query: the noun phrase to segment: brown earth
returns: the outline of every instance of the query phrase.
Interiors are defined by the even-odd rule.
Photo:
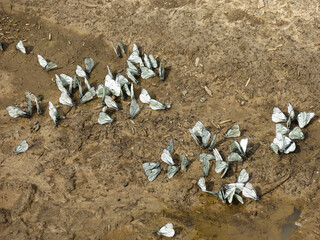
[[[307,139],[297,142],[297,151],[278,157],[268,147],[275,134],[271,115],[274,105],[286,110],[288,101],[292,103],[296,111],[311,111],[319,114],[319,84],[320,30],[319,1],[277,1],[271,0],[247,1],[191,1],[173,0],[128,1],[98,0],[83,1],[69,0],[61,1],[1,0],[0,5],[0,41],[4,43],[5,51],[0,53],[0,235],[1,239],[162,239],[153,232],[168,222],[174,223],[177,239],[320,239],[319,148],[320,121],[316,116],[304,131]],[[99,99],[71,108],[58,104],[59,92],[53,80],[56,73],[73,74],[77,64],[83,65],[83,57],[92,57],[96,64],[89,81],[95,87],[104,81],[107,63],[113,72],[124,72],[127,58],[117,59],[108,40],[123,41],[131,52],[132,43],[137,43],[142,52],[152,53],[159,59],[166,59],[168,68],[165,82],[161,82],[158,77],[142,81],[135,89],[137,97],[143,87],[159,101],[171,100],[172,108],[167,111],[154,111],[140,102],[141,112],[132,122],[128,117],[130,100],[118,101],[124,109],[110,114],[117,120],[108,126],[96,124],[101,105]],[[250,173],[250,180],[262,198],[258,201],[245,200],[245,204],[223,204],[217,198],[201,192],[195,182],[202,176],[202,165],[199,160],[199,154],[208,151],[196,145],[188,131],[198,119],[212,132],[218,133],[217,147],[225,159],[232,139],[225,139],[222,134],[235,123],[240,125],[243,137],[247,137],[252,148],[249,158],[241,164],[232,164],[232,171],[223,179],[211,169],[207,181],[210,189],[217,191],[223,184],[234,182],[243,167]],[[154,182],[148,182],[141,166],[144,161],[159,161],[162,150],[167,147],[170,138],[174,138],[175,159],[185,153],[191,162],[187,172],[179,172],[169,181],[166,175],[166,165],[162,164],[162,172]],[[30,91],[41,97],[42,116],[35,114],[29,119],[11,119],[5,108],[9,105],[26,107],[25,91]],[[39,65],[36,57],[38,53],[58,64],[62,68],[46,73]],[[48,101],[52,101],[63,118],[56,128],[48,114]],[[16,156],[12,152],[23,139],[27,139],[30,149],[26,152]],[[21,38],[30,53],[25,55],[15,50],[15,45]],[[212,91],[212,97],[204,90],[205,85]],[[35,120],[41,128],[34,132]],[[219,122],[231,119],[225,125]],[[50,33],[53,40],[47,40]],[[204,97],[207,101],[199,102]]]

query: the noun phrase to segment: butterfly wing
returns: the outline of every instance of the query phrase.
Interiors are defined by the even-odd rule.
[[[287,120],[286,116],[285,115],[278,107],[275,107],[273,108],[272,121],[276,123],[282,122],[286,122]]]
[[[27,141],[25,140],[23,140],[16,148],[13,153],[16,154],[22,153],[28,150],[28,146],[29,148]]]
[[[169,165],[175,165],[171,155],[170,152],[166,149],[164,149],[161,155],[161,160],[168,164]]]
[[[242,183],[246,183],[249,179],[249,175],[245,169],[242,169],[237,179],[237,182]]]
[[[84,59],[85,69],[86,73],[90,74],[94,66],[94,62],[92,58],[86,58]]]
[[[143,103],[150,104],[151,98],[149,94],[146,89],[142,89],[141,93],[139,97],[140,101]]]
[[[46,67],[47,63],[47,61],[39,54],[37,55],[39,63],[44,69]]]
[[[17,43],[16,48],[17,49],[23,53],[26,54],[26,50],[22,41],[21,40]]]
[[[99,113],[98,122],[99,124],[104,125],[102,124],[112,123],[113,121],[113,120],[109,115],[102,111],[102,112]]]

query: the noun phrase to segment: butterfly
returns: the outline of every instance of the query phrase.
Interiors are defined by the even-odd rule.
[[[197,121],[193,128],[191,129],[189,129],[189,131],[191,135],[194,139],[198,145],[203,145],[201,146],[205,147],[207,146],[210,139],[211,134],[200,121]],[[199,138],[201,138],[201,142],[200,140]]]
[[[56,109],[52,103],[53,102],[49,101],[49,114],[50,116],[53,120],[56,125],[57,125],[57,122],[59,118],[59,115]]]
[[[286,154],[287,154],[294,151],[296,149],[296,145],[290,138],[285,136],[278,132],[276,135],[276,137],[270,145],[271,149],[277,154],[279,153],[277,152],[282,152]]]
[[[84,95],[80,100],[81,105],[82,104],[87,102],[93,99],[96,94],[95,88],[93,87],[91,87]]]
[[[63,92],[62,92],[59,98],[59,102],[64,105],[70,106],[70,107],[74,106],[74,105],[71,98],[70,97],[67,93]]]
[[[240,145],[237,140],[233,141],[234,142],[230,145],[230,149],[231,153],[228,157],[228,161],[231,162],[237,161],[241,161],[243,160],[241,156],[245,157],[246,155],[247,148],[248,142],[248,138],[247,138],[240,140]]]
[[[117,57],[119,57],[120,59],[121,55],[116,48],[113,42],[113,41],[110,40],[112,46],[115,53],[116,53]]]
[[[26,54],[26,50],[22,41],[20,40],[16,45],[16,49],[17,49],[23,53]]]
[[[115,120],[111,118],[108,114],[104,112],[104,110],[100,112],[99,115],[98,119],[98,123],[102,125],[104,124],[111,123]]]
[[[167,223],[166,225],[160,228],[161,229],[157,231],[158,236],[159,235],[162,235],[166,237],[173,237],[175,235],[175,231],[173,227],[173,224],[171,223]]]
[[[143,62],[140,56],[140,53],[137,45],[135,43],[133,46],[133,51],[131,55],[129,56],[127,60],[133,63],[137,63],[141,65],[139,66],[143,65]]]
[[[221,178],[225,177],[224,176],[227,172],[229,168],[229,163],[224,161],[223,160],[218,150],[215,148],[213,151],[216,161],[215,164],[215,172],[218,173],[222,172]]]
[[[154,54],[149,54],[149,58],[152,68],[157,68],[158,66],[157,61],[153,55]]]
[[[25,94],[28,100],[29,99],[30,101],[34,101],[36,103],[37,113],[40,114],[41,114],[41,111],[40,106],[39,106],[37,97],[32,93],[28,91],[26,92],[25,93]],[[31,113],[31,106],[30,107],[30,115]],[[29,104],[31,105],[31,103]]]
[[[223,135],[227,138],[232,138],[239,137],[241,134],[239,125],[235,125],[233,126],[229,129],[227,131],[225,135]]]
[[[133,84],[131,84],[131,102],[129,110],[129,117],[130,119],[134,119],[135,115],[136,116],[140,109],[139,105],[136,100],[134,94]]]
[[[162,61],[161,63],[160,61],[159,71],[158,69],[159,73],[159,76],[161,81],[164,81],[165,79],[165,67],[166,61]]]
[[[16,148],[13,153],[16,154],[22,153],[28,150],[29,145],[28,144],[26,140],[23,140]]]
[[[303,140],[304,138],[304,134],[301,129],[301,128],[297,126],[298,127],[296,127],[290,132],[288,136],[289,136],[290,139],[295,140]]]
[[[55,63],[53,62],[48,62],[39,54],[37,55],[39,63],[42,67],[43,67],[46,72],[47,72],[51,70],[55,69],[59,66]]]
[[[315,113],[300,112],[297,117],[297,120],[300,128],[304,128],[307,124],[308,125],[311,120],[315,115]]]
[[[181,171],[185,170],[187,167],[189,163],[188,159],[185,154],[182,154],[181,157],[181,166],[180,167]]]
[[[30,114],[27,112],[19,108],[11,106],[8,106],[6,109],[10,116],[14,118],[21,117],[30,117]]]
[[[145,162],[147,163],[143,163],[142,166],[147,177],[150,182],[155,180],[156,177],[160,174],[161,170],[160,166],[160,162]]]

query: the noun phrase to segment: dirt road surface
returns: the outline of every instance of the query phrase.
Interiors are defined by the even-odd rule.
[[[166,223],[172,222],[176,231],[175,239],[320,239],[319,149],[320,121],[319,92],[320,26],[319,1],[255,0],[251,1],[153,0],[148,1],[118,0],[59,1],[55,0],[1,0],[0,5],[0,40],[5,47],[0,55],[0,239],[166,239],[153,233]],[[71,108],[58,103],[59,91],[54,80],[54,75],[63,73],[73,75],[77,64],[83,66],[84,57],[92,57],[96,64],[89,80],[94,87],[104,82],[108,64],[114,73],[125,71],[128,54],[118,59],[110,44],[110,40],[123,42],[130,53],[135,42],[143,53],[153,53],[158,60],[166,60],[167,74],[164,83],[157,77],[141,81],[135,88],[136,97],[145,87],[152,97],[162,102],[169,100],[173,106],[167,111],[154,111],[140,102],[141,112],[133,121],[128,119],[130,100],[116,100],[123,109],[109,113],[117,120],[107,125],[96,124],[102,101],[98,99]],[[215,172],[213,163],[206,179],[209,190],[217,191],[224,184],[234,182],[244,167],[250,175],[250,181],[261,197],[258,202],[245,198],[245,203],[224,204],[215,197],[200,191],[196,183],[203,174],[199,154],[210,152],[196,144],[188,131],[199,119],[209,131],[218,133],[216,146],[226,160],[232,140],[222,136],[234,124],[239,124],[242,132],[239,139],[247,137],[251,148],[248,158],[242,163],[233,163],[225,179]],[[286,155],[277,155],[268,148],[275,135],[275,125],[271,120],[272,108],[278,106],[285,112],[290,101],[296,112],[315,112],[316,116],[304,130],[306,139],[298,142],[296,152]],[[186,154],[190,162],[188,169],[178,173],[171,179],[167,178],[165,162],[161,164],[162,171],[154,182],[148,182],[142,168],[142,162],[160,161],[162,150],[174,139],[174,158],[179,161],[181,154]],[[41,116],[34,111],[31,118],[11,118],[6,111],[8,104],[26,109],[25,91],[31,91],[40,98]],[[38,53],[56,63],[61,68],[48,72],[43,71],[37,60]],[[63,117],[56,128],[48,113],[48,101],[52,102]],[[12,151],[25,138],[29,144],[29,151],[15,156]],[[14,48],[18,40],[23,40],[28,52],[23,54]],[[79,101],[78,91],[73,96],[75,103]]]

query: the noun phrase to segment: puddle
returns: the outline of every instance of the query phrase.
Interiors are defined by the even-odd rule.
[[[282,227],[282,233],[280,239],[281,240],[285,240],[289,239],[290,236],[293,232],[296,226],[295,227],[295,223],[299,218],[301,214],[301,210],[300,212],[297,208],[294,208],[294,210],[292,214],[286,218],[286,222]]]

